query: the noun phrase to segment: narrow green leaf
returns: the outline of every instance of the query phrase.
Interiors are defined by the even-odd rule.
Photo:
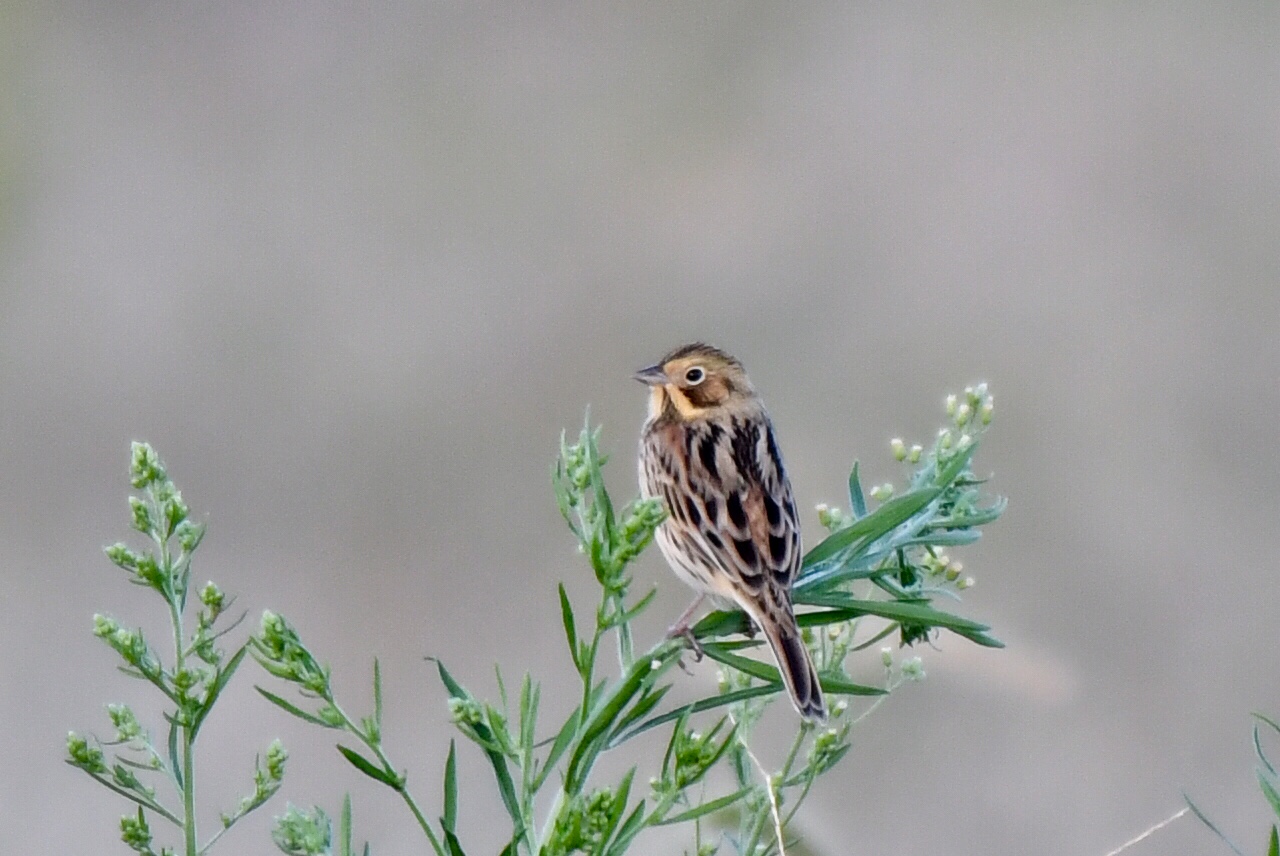
[[[339,839],[342,856],[352,856],[352,811],[350,793],[345,793],[339,823]]]
[[[270,702],[296,717],[313,724],[328,728],[335,728],[341,726],[335,726],[300,708],[281,697],[255,685],[257,691]]]
[[[559,583],[559,593],[563,627],[575,667],[581,674],[582,668],[579,658],[579,653],[576,630],[576,624],[572,608],[564,584]]]
[[[442,661],[434,658],[428,658],[436,663],[441,679],[451,696],[455,698],[466,698],[470,696],[465,689],[455,680],[445,667]]]
[[[444,830],[444,837],[446,846],[449,856],[466,856],[454,832],[448,829]]]
[[[867,516],[867,511],[865,499],[860,483],[859,474],[859,461],[854,461],[848,482],[850,506],[853,517],[857,519]]]
[[[375,707],[374,718],[379,732],[381,735],[383,718],[383,703],[381,673],[379,660],[375,656],[373,667],[373,686]]]
[[[494,667],[496,682],[502,704],[502,711],[504,718],[509,710],[509,703],[504,681],[501,672],[500,665],[495,662]]]
[[[1252,730],[1253,742],[1256,755],[1261,763],[1272,777],[1275,777],[1277,774],[1275,769],[1265,754],[1261,744],[1259,727],[1255,724]]]
[[[1277,827],[1273,824],[1271,831],[1268,852],[1268,856],[1280,856],[1280,837],[1278,834]]]
[[[897,629],[898,625],[894,624],[889,624],[873,636],[865,641],[854,646],[850,650],[854,652],[864,650],[874,645],[893,633]]]
[[[858,684],[841,677],[820,674],[819,679],[820,685],[824,693],[832,695],[873,696],[885,695],[887,691],[881,688]]]
[[[669,778],[670,763],[674,753],[677,741],[685,731],[687,720],[690,714],[687,710],[682,710],[673,727],[665,749],[660,768],[660,776],[664,779]]]
[[[715,610],[700,619],[690,630],[698,640],[710,637],[719,637],[745,632],[748,628],[748,621],[744,613],[737,611],[725,611]]]
[[[653,588],[630,608],[623,611],[620,617],[620,622],[627,622],[631,621],[648,607],[655,597],[657,593],[657,589]]]
[[[366,775],[396,790],[400,790],[404,786],[396,777],[376,765],[357,752],[339,743],[336,748],[353,766]]]
[[[531,755],[536,738],[536,726],[540,703],[540,685],[533,684],[530,674],[526,673],[521,693],[521,708],[520,749],[526,756]]]
[[[506,758],[500,752],[481,746],[492,767],[502,800],[515,826],[517,835],[523,833],[523,822],[513,782]],[[487,741],[493,741],[493,736],[488,727],[482,724],[476,724],[475,729],[480,737]]]
[[[457,786],[456,753],[455,741],[451,739],[445,767],[443,789],[443,817],[441,818],[442,826],[446,832],[456,829],[458,791]]]
[[[645,815],[646,801],[642,799],[622,824],[614,840],[606,852],[607,856],[622,856],[628,849],[631,842],[645,826]]]
[[[618,786],[610,808],[607,822],[602,831],[602,841],[609,841],[618,827],[628,802],[632,782],[636,769],[634,765],[624,776]]]
[[[1268,802],[1277,816],[1280,817],[1280,791],[1278,791],[1275,784],[1265,775],[1263,771],[1258,770],[1257,775],[1260,787]]]
[[[1239,856],[1245,856],[1245,854],[1220,830],[1207,817],[1191,800],[1188,795],[1184,792],[1183,797],[1189,807],[1199,820],[1203,823],[1225,843]]]
[[[216,701],[248,653],[248,643],[239,648],[236,652],[217,673],[216,679],[207,692],[205,698],[194,716],[191,731],[193,739]]]
[[[674,685],[668,683],[661,686],[655,690],[647,693],[621,717],[611,732],[610,739],[623,731],[632,724],[650,713]]]
[[[947,629],[986,647],[1004,647],[1003,643],[987,634],[989,626],[934,609],[926,604],[913,602],[857,600],[843,592],[796,592],[795,599],[796,604],[830,607],[829,613],[806,613],[796,616],[800,626],[818,626],[864,615],[873,615],[911,624],[919,624]]]
[[[651,672],[651,663],[647,658],[633,664],[621,679],[616,687],[598,708],[591,713],[581,730],[582,736],[569,762],[566,774],[566,787],[570,790],[578,785],[594,762],[596,756],[602,747],[602,738],[606,731],[645,683]]]
[[[1250,715],[1266,724],[1278,733],[1280,733],[1280,724],[1263,714],[1255,712]]]
[[[844,528],[832,533],[804,556],[801,566],[808,567],[834,556],[860,540],[873,541],[910,518],[940,495],[942,488],[933,487],[913,490],[891,499],[872,512]]]
[[[781,678],[776,667],[765,663],[731,653],[715,643],[703,644],[703,651],[710,658],[729,666],[741,672],[774,684],[781,684]]]
[[[532,784],[535,792],[540,789],[545,780],[567,748],[575,734],[575,729],[578,719],[578,712],[576,708],[567,718],[556,737],[547,755],[542,768]]]
[[[168,748],[172,776],[173,775],[179,792],[184,789],[183,768],[178,756],[179,726],[176,721],[169,719]]]
[[[608,748],[613,748],[644,732],[685,715],[712,709],[756,697],[777,693],[782,688],[777,685],[762,685],[708,697],[649,719],[622,735],[611,740]]]
[[[719,798],[706,802],[679,814],[654,822],[655,826],[679,824],[699,818],[729,806],[739,800],[750,792],[751,788],[744,788]]]

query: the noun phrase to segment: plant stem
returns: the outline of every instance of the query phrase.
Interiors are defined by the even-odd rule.
[[[194,747],[192,742],[190,725],[183,725],[182,730],[183,790],[185,848],[187,856],[198,856],[194,779]]]
[[[396,775],[394,767],[378,741],[371,740],[364,730],[358,726],[327,690],[324,699],[341,717],[347,731],[356,736],[369,750],[373,752],[385,770],[392,775]],[[394,789],[399,793],[421,828],[438,856],[445,856],[446,852],[422,811],[406,787],[402,785]]]

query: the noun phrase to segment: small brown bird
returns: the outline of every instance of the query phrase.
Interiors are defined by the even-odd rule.
[[[737,604],[764,633],[796,710],[806,719],[825,720],[826,712],[818,677],[795,620],[790,591],[801,564],[800,526],[792,492],[767,411],[738,360],[717,348],[698,343],[675,349],[656,364],[634,375],[650,387],[649,411],[641,436],[639,468],[642,495],[663,500],[669,513],[655,535],[660,549],[674,572],[700,594],[671,629],[671,636],[689,634],[689,619],[707,595]]]

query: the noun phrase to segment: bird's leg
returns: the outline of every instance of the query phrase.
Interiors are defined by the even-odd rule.
[[[692,631],[690,624],[690,619],[700,606],[706,597],[705,593],[698,595],[686,610],[681,614],[677,620],[667,631],[667,639],[673,639],[682,636],[693,652],[695,662],[699,662],[703,656],[703,651]]]

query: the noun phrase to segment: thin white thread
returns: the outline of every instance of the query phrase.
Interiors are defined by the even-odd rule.
[[[1133,845],[1138,843],[1181,817],[1189,811],[1189,807],[1185,807],[1180,810],[1165,820],[1151,827],[1136,837],[1126,842],[1116,849],[1105,855],[1107,856],[1116,856]]]
[[[747,744],[740,739],[739,742],[764,778],[769,798],[771,811],[778,848],[778,856],[786,856],[782,824],[773,784],[773,777],[766,770]]]

